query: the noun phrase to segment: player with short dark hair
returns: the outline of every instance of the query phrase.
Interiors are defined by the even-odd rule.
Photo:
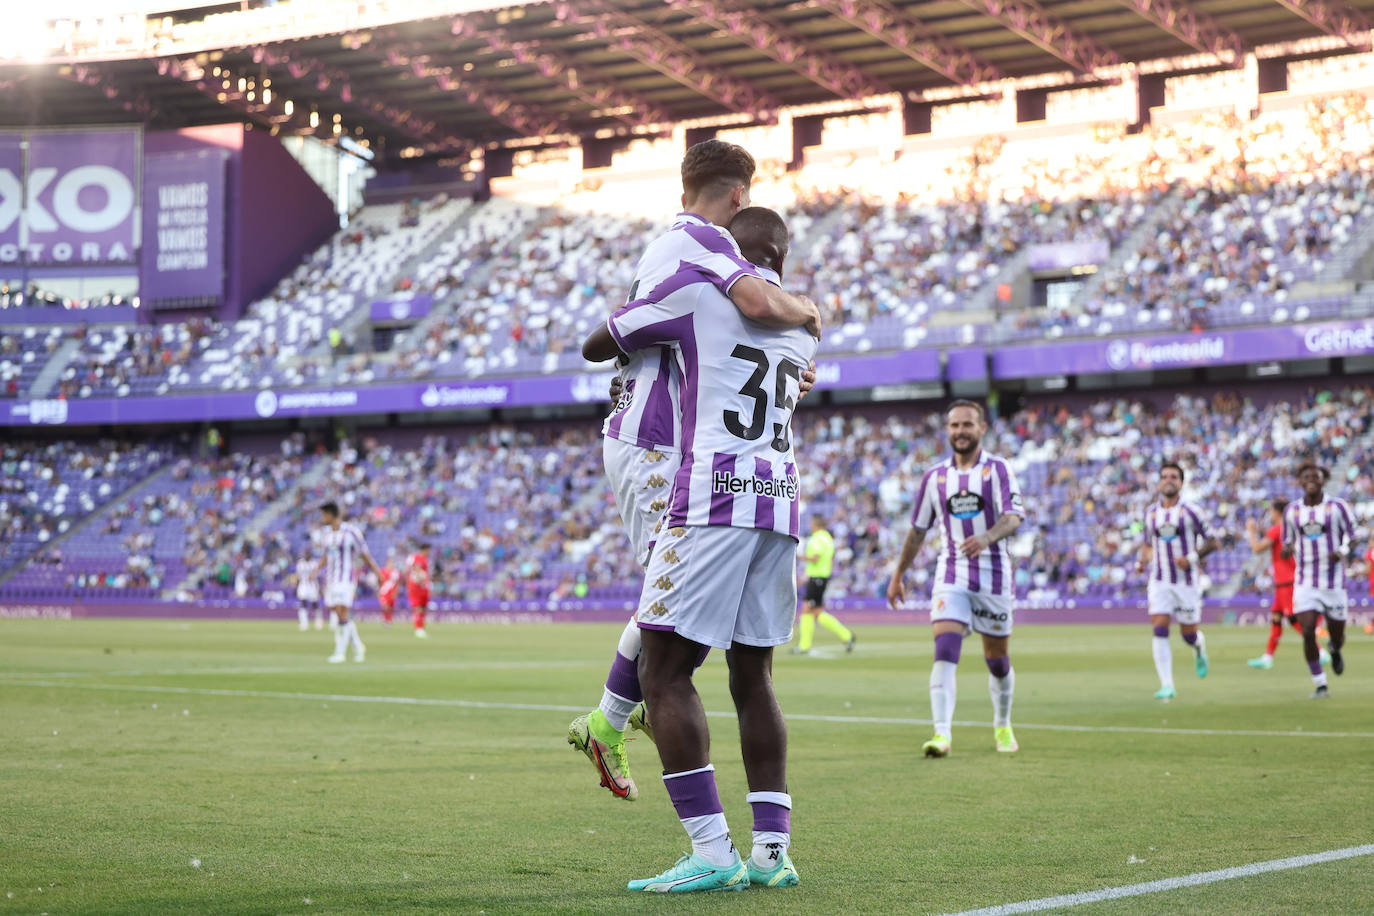
[[[934,659],[929,684],[934,736],[921,747],[926,757],[940,758],[952,752],[951,733],[956,697],[956,674],[963,639],[975,631],[981,635],[994,713],[994,742],[997,752],[1013,753],[1019,750],[1010,721],[1015,679],[1009,656],[1009,640],[1013,626],[1015,590],[1012,557],[1001,541],[1013,535],[1026,516],[1017,479],[1007,461],[984,452],[981,442],[987,428],[981,404],[957,399],[946,410],[946,430],[953,455],[925,472],[917,492],[911,526],[887,588],[888,603],[895,609],[906,599],[903,577],[919,552],[929,531],[938,526],[942,531],[942,547],[937,563],[930,615],[934,640]]]
[[[1303,632],[1304,652],[1315,688],[1311,698],[1322,699],[1329,695],[1326,675],[1322,667],[1316,633],[1319,617],[1324,618],[1330,635],[1328,646],[1333,674],[1342,675],[1345,666],[1342,651],[1348,614],[1348,596],[1345,590],[1345,564],[1353,554],[1354,515],[1345,500],[1325,495],[1324,488],[1331,474],[1324,468],[1308,461],[1299,467],[1296,476],[1303,493],[1302,499],[1286,506],[1283,524],[1283,542],[1287,555],[1295,559],[1297,571],[1294,593],[1294,613]]]
[[[1269,507],[1270,523],[1263,536],[1259,536],[1259,527],[1254,519],[1248,519],[1245,528],[1249,545],[1255,554],[1269,553],[1271,557],[1271,573],[1273,581],[1274,596],[1271,608],[1271,628],[1265,652],[1262,656],[1248,660],[1247,664],[1253,668],[1272,669],[1274,655],[1286,622],[1301,636],[1302,629],[1293,616],[1293,593],[1295,574],[1295,564],[1291,556],[1285,557],[1282,533],[1283,516],[1289,501],[1283,498],[1274,498]]]
[[[331,501],[320,505],[319,510],[323,526],[323,556],[314,571],[317,577],[322,570],[325,574],[324,602],[337,618],[338,624],[335,634],[335,652],[327,661],[331,663],[344,663],[349,645],[353,648],[355,661],[362,662],[365,657],[365,647],[357,633],[356,624],[349,616],[356,594],[357,562],[360,558],[382,582],[384,574],[369,552],[361,531],[354,523],[343,521],[337,503]]]
[[[825,518],[814,513],[810,519],[811,533],[803,548],[804,573],[807,578],[798,628],[800,632],[797,646],[793,651],[798,654],[807,654],[811,652],[815,628],[818,623],[837,636],[846,646],[846,651],[852,651],[856,641],[854,633],[825,609],[825,592],[833,572],[833,563],[836,550],[833,537],[826,527]]]
[[[711,273],[682,263],[677,271],[614,314],[583,346],[588,359],[604,359],[650,347],[669,346],[682,374],[682,459],[646,574],[637,617],[643,643],[638,669],[669,796],[692,843],[692,852],[662,874],[629,883],[630,890],[676,893],[796,885],[799,879],[788,854],[792,800],[786,783],[786,726],[771,685],[773,647],[789,642],[796,605],[795,553],[799,529],[799,485],[789,424],[800,392],[800,376],[815,356],[816,339],[800,329],[774,330],[745,320]],[[708,723],[693,681],[694,671],[710,647],[725,649],[754,821],[753,851],[744,864],[731,842],[710,759]],[[743,248],[747,225],[774,230],[783,223],[776,214],[752,214],[739,228]],[[784,245],[772,261],[780,269],[787,250]]]
[[[781,262],[786,253],[787,229],[771,211],[749,213],[749,188],[754,172],[753,158],[740,146],[713,139],[691,146],[682,162],[683,208],[668,231],[650,243],[638,263],[628,299],[636,302],[687,268],[704,273],[745,318],[775,330],[806,326],[819,335],[820,313],[811,300],[786,293],[756,265]],[[655,346],[620,355],[621,392],[603,426],[603,453],[606,473],[638,564],[648,565],[656,526],[668,506],[671,484],[681,463],[681,372],[667,347]],[[642,639],[633,619],[622,631],[598,708],[570,722],[567,740],[597,768],[602,785],[619,798],[634,800],[638,794],[625,753],[624,730],[632,724],[649,734],[637,665]],[[722,227],[739,219],[739,236],[749,241],[757,262],[745,257],[735,236]],[[801,381],[804,392],[815,379],[810,367],[805,367]],[[600,361],[584,350],[589,361]]]
[[[1186,479],[1184,470],[1178,463],[1172,461],[1162,464],[1159,471],[1158,500],[1146,509],[1137,572],[1149,571],[1148,606],[1153,631],[1152,652],[1161,686],[1153,696],[1166,701],[1176,696],[1172,670],[1172,652],[1169,641],[1170,620],[1177,621],[1182,639],[1194,650],[1197,677],[1206,677],[1209,666],[1205,637],[1200,628],[1202,601],[1199,590],[1202,574],[1201,560],[1216,550],[1218,545],[1198,507],[1181,501],[1180,495]]]

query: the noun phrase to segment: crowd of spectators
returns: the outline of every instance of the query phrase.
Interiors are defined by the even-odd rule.
[[[189,597],[291,595],[295,560],[317,553],[312,537],[320,502],[334,498],[361,527],[378,562],[399,564],[420,542],[433,544],[435,595],[447,600],[635,601],[640,578],[603,475],[596,423],[503,425],[406,439],[344,441],[329,454],[307,446],[299,435],[284,441],[280,455],[228,454],[221,458],[181,459],[135,499],[117,501],[62,545],[57,569],[71,588],[87,587],[169,589],[183,584]],[[1034,404],[992,421],[984,448],[1010,459],[1026,494],[1027,522],[1011,543],[1021,598],[1036,603],[1131,601],[1143,594],[1144,580],[1135,570],[1143,510],[1154,497],[1159,464],[1167,457],[1180,461],[1189,472],[1185,496],[1207,510],[1224,548],[1206,563],[1212,595],[1267,588],[1267,565],[1252,558],[1243,536],[1246,519],[1263,520],[1269,498],[1296,495],[1291,474],[1298,459],[1317,459],[1335,472],[1330,491],[1355,503],[1366,537],[1374,516],[1374,390],[1354,387],[1342,390],[1185,394],[1161,402],[1146,396]],[[922,408],[803,409],[796,421],[805,508],[826,518],[838,545],[832,596],[878,601],[904,534],[920,474],[947,451],[938,411]],[[13,509],[50,459],[22,450],[10,450],[9,496],[0,509],[6,532],[46,525],[50,537],[61,530],[45,515]],[[75,467],[94,468],[96,450],[49,446]],[[913,574],[919,592],[929,585],[930,563],[921,562]],[[52,571],[52,558],[40,553],[33,565]]]

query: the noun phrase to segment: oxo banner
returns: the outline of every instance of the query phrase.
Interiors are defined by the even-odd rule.
[[[134,264],[138,245],[140,132],[133,129],[68,131],[34,131],[23,134],[0,132],[0,263],[42,265]]]

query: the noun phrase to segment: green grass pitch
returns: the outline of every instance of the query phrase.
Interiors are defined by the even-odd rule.
[[[1374,640],[1355,630],[1330,701],[1313,702],[1297,638],[1286,632],[1273,671],[1245,667],[1263,645],[1265,629],[1210,628],[1212,673],[1200,682],[1175,635],[1176,701],[1157,703],[1147,627],[1023,627],[1015,636],[1017,756],[993,752],[986,673],[975,641],[965,644],[951,758],[922,760],[931,642],[924,627],[862,628],[857,652],[805,659],[779,655],[774,679],[790,724],[790,787],[796,802],[793,852],[804,883],[796,889],[650,900],[623,890],[626,881],[666,869],[688,846],[664,793],[654,747],[642,738],[629,746],[642,798],[626,804],[599,788],[592,766],[564,742],[572,710],[594,706],[617,638],[617,626],[441,626],[423,643],[402,627],[363,626],[367,663],[329,666],[330,635],[297,632],[294,622],[1,621],[0,628],[0,913],[774,913],[941,913],[1148,881],[1374,842]],[[1075,908],[1072,913],[1369,913],[1374,911],[1374,861],[1357,859]],[[714,762],[735,841],[748,850],[750,820],[732,717],[712,718]],[[715,656],[697,676],[708,711],[729,713],[723,662]]]

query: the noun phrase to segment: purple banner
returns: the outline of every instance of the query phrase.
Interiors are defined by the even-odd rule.
[[[184,299],[220,299],[224,291],[224,249],[226,153],[220,150],[203,150],[194,152],[151,154],[145,158],[144,175],[141,295],[145,301]]]
[[[838,358],[818,357],[816,389],[854,388],[938,380],[941,376],[938,350],[930,349],[870,357]]]
[[[46,307],[25,307],[0,309],[0,326],[42,326],[96,323],[135,323],[138,318],[138,310],[129,305],[108,305],[77,309],[69,309],[56,306]]]
[[[416,321],[428,315],[433,305],[433,296],[423,293],[419,293],[409,298],[393,298],[371,302],[371,319],[372,323],[387,322],[398,322]]]
[[[12,156],[0,152],[0,263],[24,263],[32,265],[133,264],[138,245],[138,205],[140,133],[134,129],[71,131],[41,131],[28,133],[28,157],[22,173],[15,171]],[[17,134],[0,135],[0,149],[8,149]],[[18,201],[26,199],[21,218]],[[18,221],[17,241],[11,231]],[[25,193],[15,196],[21,185]]]
[[[1001,348],[992,353],[992,374],[994,378],[1023,378],[1072,374],[1134,371],[1248,363],[1258,361],[1324,358],[1374,353],[1374,320],[1245,329],[1179,335],[1102,339]]]
[[[945,378],[951,380],[987,379],[988,373],[987,350],[978,346],[977,348],[947,350]]]
[[[1086,239],[1060,243],[1034,244],[1027,247],[1029,270],[1037,271],[1069,270],[1076,267],[1099,265],[1105,262],[1109,255],[1109,245],[1105,239]]]

